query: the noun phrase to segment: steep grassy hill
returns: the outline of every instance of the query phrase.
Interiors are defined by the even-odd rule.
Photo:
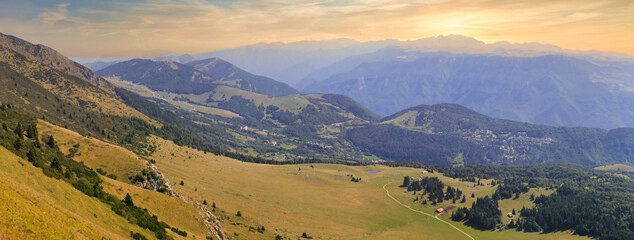
[[[0,163],[0,204],[4,206],[0,209],[0,214],[4,217],[0,218],[0,236],[4,239],[98,239],[105,237],[112,239],[129,239],[130,231],[139,232],[146,236],[152,236],[150,233],[130,223],[125,219],[111,211],[109,206],[77,190],[67,183],[44,175],[41,169],[35,167],[29,162],[13,154],[5,148],[0,146],[0,155],[2,159]]]
[[[125,137],[143,128],[148,129],[161,125],[133,108],[126,105],[116,94],[112,85],[100,78],[93,83],[44,64],[33,56],[25,56],[14,50],[0,44],[0,83],[4,88],[0,95],[0,102],[11,105],[16,108],[61,126],[65,126],[86,135],[90,135],[122,143]],[[8,45],[18,50],[25,49],[47,49],[47,48],[16,40],[12,45]],[[69,62],[70,60],[57,56],[58,62]]]
[[[0,45],[12,50],[27,58],[28,60],[35,61],[69,75],[71,75],[86,81],[103,89],[112,94],[113,86],[89,69],[69,59],[53,49],[49,47],[39,44],[35,45],[16,37],[0,33]]]

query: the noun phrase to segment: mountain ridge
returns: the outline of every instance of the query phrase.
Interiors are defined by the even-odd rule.
[[[558,55],[549,55],[526,58],[495,56],[461,55],[446,53],[424,53],[418,54],[395,49],[384,49],[385,54],[369,55],[370,62],[365,62],[362,56],[338,63],[320,73],[313,73],[314,79],[323,78],[303,88],[306,92],[326,92],[346,95],[356,100],[381,115],[386,116],[401,109],[421,104],[432,104],[444,102],[458,103],[495,117],[550,125],[602,127],[606,128],[634,126],[634,100],[634,85],[625,66],[607,66],[599,65],[580,59]]]
[[[280,96],[298,94],[301,92],[284,83],[276,81],[270,78],[255,75],[245,71],[230,63],[219,58],[210,58],[208,59],[190,61],[184,65],[192,66],[193,68],[211,76],[216,79],[223,82],[236,81],[236,86],[240,89],[259,93],[271,96]]]

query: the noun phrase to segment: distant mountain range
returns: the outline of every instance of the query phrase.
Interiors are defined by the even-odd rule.
[[[96,72],[103,76],[115,76],[119,77],[123,80],[144,85],[153,90],[170,92],[182,94],[200,94],[214,90],[219,85],[225,85],[234,86],[242,90],[274,96],[280,96],[300,93],[286,84],[264,77],[254,75],[246,72],[225,61],[215,58],[191,62],[186,65],[171,61],[155,61],[144,59],[135,59],[114,64]]]
[[[122,144],[132,144],[139,137],[149,134],[157,134],[240,159],[284,161],[315,159],[322,161],[365,161],[372,159],[399,161],[414,161],[440,165],[566,163],[589,165],[631,162],[634,146],[634,133],[632,128],[613,129],[553,127],[492,118],[456,104],[422,105],[404,110],[383,119],[348,97],[334,94],[297,94],[278,96],[273,92],[266,94],[253,82],[258,82],[271,91],[282,89],[265,85],[288,86],[270,79],[255,76],[219,59],[210,59],[185,65],[170,61],[132,60],[113,65],[99,72],[104,76],[115,75],[120,79],[107,81],[49,48],[31,44],[10,36],[5,36],[0,43],[0,80],[7,89],[0,93],[0,102],[12,104],[15,108],[87,135]],[[498,72],[481,71],[483,63],[501,66],[507,64],[520,66],[543,69],[548,72],[542,76],[558,78],[560,72],[578,74],[577,83],[562,82],[561,88],[588,88],[582,76],[597,67],[588,61],[559,56],[545,56],[530,58],[423,53],[391,64],[398,68],[402,64],[440,63],[470,65],[470,71],[491,79],[514,67],[504,67]],[[148,101],[133,93],[117,88],[115,84],[138,92],[153,101]],[[464,73],[455,73],[445,69],[441,73],[459,75]],[[539,89],[541,82],[535,81],[534,88]],[[513,89],[513,82],[504,87]],[[211,142],[224,148],[212,147]],[[376,67],[380,72],[389,70]],[[528,72],[512,70],[524,74]]]
[[[425,53],[409,52],[399,48],[390,48],[371,54],[351,58],[311,74],[307,79],[310,83],[303,90],[309,92],[326,92],[346,95],[358,101],[365,106],[383,116],[394,113],[402,109],[420,104],[457,103],[494,117],[555,126],[586,126],[608,128],[634,126],[634,65],[604,65],[590,62],[586,60],[558,55],[550,55],[531,57],[487,56],[444,53]]]
[[[154,60],[170,60],[183,63],[215,57],[221,58],[248,72],[272,78],[305,92],[342,94],[350,97],[382,116],[390,115],[402,109],[420,104],[457,103],[494,117],[559,126],[582,126],[608,128],[634,126],[634,58],[625,54],[609,52],[569,50],[550,45],[535,43],[513,44],[506,42],[487,43],[468,37],[452,35],[408,41],[389,40],[370,42],[362,42],[346,39],[259,44],[214,52],[192,55],[171,55],[160,57]]]

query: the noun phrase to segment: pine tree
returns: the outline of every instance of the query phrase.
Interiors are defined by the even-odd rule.
[[[240,211],[237,211],[237,212],[236,216],[241,217],[242,215]]]
[[[402,187],[408,187],[410,184],[410,178],[409,176],[405,176],[403,182]]]
[[[40,157],[38,153],[35,148],[36,147],[31,147],[31,148],[27,154],[27,160],[35,164],[40,161]]]
[[[129,192],[128,195],[127,193],[123,201],[122,202],[127,206],[134,206],[133,201],[130,195],[129,196]]]
[[[203,205],[207,205],[207,201],[205,199],[203,202]]]
[[[58,158],[56,156],[51,162],[50,167],[59,171],[62,171],[62,166]]]
[[[15,144],[13,145],[16,150],[17,150],[21,149],[23,145],[23,141],[20,139],[15,139],[17,140],[13,143]]]
[[[14,133],[17,134],[19,139],[23,139],[24,135],[22,134],[24,134],[24,130],[22,128],[21,123],[18,123],[15,129],[14,128]]]
[[[47,143],[47,145],[51,148],[56,148],[56,143],[53,136],[51,135],[48,140]]]

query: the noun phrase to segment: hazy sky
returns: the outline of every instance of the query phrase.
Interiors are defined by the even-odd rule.
[[[486,42],[507,41],[516,43],[533,42],[552,44],[571,49],[611,51],[627,53],[634,56],[634,0],[572,0],[568,1],[548,0],[422,0],[354,0],[336,1],[320,0],[302,1],[263,0],[257,1],[227,0],[210,1],[200,0],[142,0],[130,1],[108,0],[0,0],[0,32],[17,36],[32,42],[46,44],[71,57],[149,57],[172,53],[199,53],[245,45],[259,42],[311,40],[319,40],[337,38],[349,38],[361,41],[391,39],[410,40],[433,36],[455,34],[470,36]]]

